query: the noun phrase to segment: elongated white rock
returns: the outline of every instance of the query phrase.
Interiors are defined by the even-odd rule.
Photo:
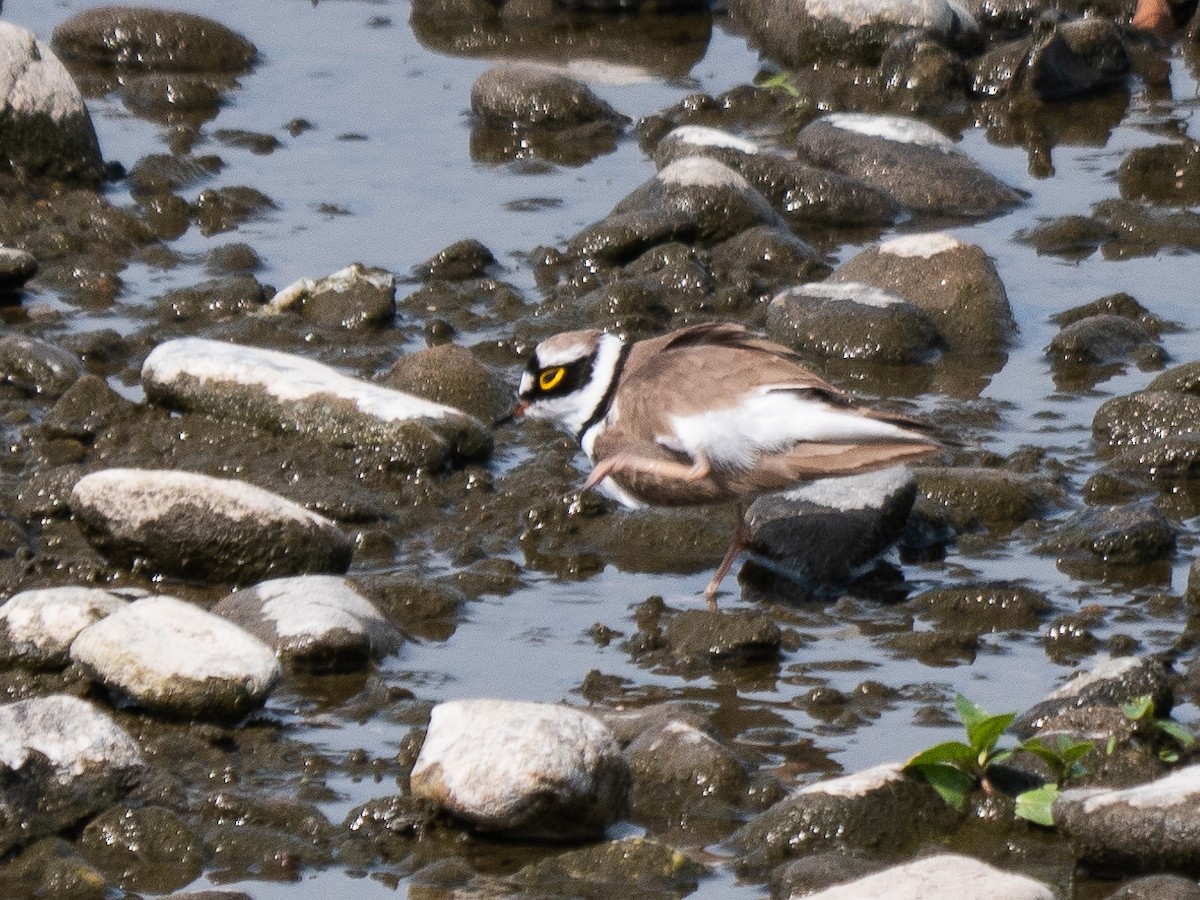
[[[307,575],[270,580],[222,598],[212,612],[238,624],[272,647],[283,660],[299,668],[322,671],[361,668],[373,658],[385,655],[398,645],[400,637],[396,629],[374,605],[341,576]]]
[[[376,448],[397,468],[414,468],[485,456],[491,449],[491,434],[482,423],[459,410],[342,374],[328,366],[293,354],[197,338],[184,338],[163,343],[154,349],[143,363],[142,380],[148,398],[164,404],[305,435],[334,445]]]
[[[225,719],[237,718],[261,704],[281,674],[279,664],[270,648],[235,624],[174,597],[161,596],[139,600],[82,631],[71,647],[71,657],[96,681],[148,709],[173,716]]]
[[[137,743],[106,715],[84,700],[64,695],[52,695],[0,706],[0,853],[69,826],[115,801],[133,785],[145,766]]]
[[[171,470],[109,469],[83,476],[73,488],[69,504],[88,540],[114,562],[150,571],[212,581],[253,582],[272,575],[282,576],[308,572],[343,572],[349,565],[353,550],[352,541],[333,522],[286,499],[245,482]]]
[[[65,665],[69,660],[70,645],[83,629],[126,605],[126,599],[103,589],[68,586],[25,591],[14,595],[0,607],[0,661],[38,667]]]
[[[808,896],[808,900],[859,900],[863,898],[878,897],[890,900],[961,900],[966,897],[975,900],[1053,900],[1055,894],[1048,885],[1025,876],[1003,871],[973,858],[954,854],[940,854],[888,869]]]
[[[622,815],[628,803],[629,770],[611,730],[596,717],[571,708],[545,704],[481,699],[444,702],[433,709],[428,733],[411,776],[412,795],[430,800],[482,830],[549,839],[572,840],[597,836]]]

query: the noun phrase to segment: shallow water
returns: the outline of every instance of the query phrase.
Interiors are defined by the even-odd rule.
[[[124,304],[208,278],[198,258],[211,246],[247,241],[265,262],[259,280],[279,287],[359,261],[402,274],[458,238],[478,237],[509,270],[505,276],[535,299],[532,275],[522,256],[538,245],[558,245],[655,172],[632,136],[612,152],[581,167],[479,164],[470,155],[469,89],[491,61],[444,55],[422,47],[409,28],[410,5],[400,0],[309,2],[302,0],[159,0],[156,5],[209,15],[254,40],[263,58],[207,126],[275,133],[284,147],[266,156],[211,142],[195,150],[220,153],[227,167],[206,186],[251,185],[273,198],[278,210],[231,233],[204,238],[195,227],[172,245],[198,261],[162,271],[143,265],[124,271]],[[567,581],[532,571],[512,594],[472,601],[449,639],[414,641],[380,667],[379,678],[427,700],[488,696],[584,704],[578,687],[592,669],[629,679],[632,698],[692,698],[726,710],[735,747],[754,747],[762,734],[738,723],[774,722],[774,740],[812,738],[831,764],[801,780],[899,759],[954,734],[955,728],[918,724],[930,684],[944,701],[958,690],[992,711],[1023,709],[1042,697],[1078,665],[1098,661],[1087,654],[1052,660],[1040,634],[985,634],[972,662],[937,668],[880,648],[847,617],[815,609],[800,612],[805,643],[774,666],[687,676],[635,665],[618,640],[601,647],[587,635],[594,622],[631,635],[633,606],[655,593],[677,607],[695,607],[709,574],[627,574],[610,565],[593,578]],[[1049,217],[1089,212],[1092,203],[1119,195],[1113,173],[1128,151],[1182,132],[1200,139],[1200,86],[1177,50],[1170,58],[1171,100],[1134,82],[1126,115],[1109,131],[1082,128],[1078,145],[1064,140],[1052,147],[1053,177],[1034,177],[1025,148],[994,144],[982,126],[965,130],[961,147],[1002,179],[1030,193],[1029,202],[1002,218],[950,230],[994,257],[1021,329],[1019,339],[979,396],[1002,405],[1002,425],[983,434],[987,448],[1003,455],[1028,444],[1046,448],[1072,468],[1070,504],[1080,506],[1079,488],[1095,464],[1089,422],[1104,398],[1137,389],[1154,376],[1131,367],[1087,392],[1059,392],[1041,351],[1056,331],[1050,315],[1117,291],[1128,291],[1154,313],[1186,327],[1163,338],[1173,363],[1200,358],[1197,257],[1163,252],[1149,258],[1068,262],[1013,241],[1014,233]],[[1186,605],[1150,604],[1149,593],[1182,590],[1198,530],[1185,518],[1170,584],[1146,585],[1074,581],[1057,569],[1053,558],[1029,553],[1035,539],[1019,535],[979,553],[953,549],[944,562],[906,566],[907,580],[917,589],[978,578],[1020,579],[1050,595],[1055,618],[1089,606],[1104,610],[1094,631],[1101,643],[1117,632],[1132,637],[1144,653],[1169,647],[1187,623]],[[613,107],[634,118],[661,110],[700,90],[713,94],[750,81],[760,66],[755,52],[717,23],[703,57],[685,77],[630,72],[592,85]],[[283,687],[268,707],[297,739],[323,748],[335,758],[362,747],[372,758],[393,756],[410,727],[378,718],[358,723]],[[881,716],[850,729],[829,728],[792,701],[816,682],[849,692],[868,678],[900,691]],[[88,99],[105,157],[127,165],[166,146],[165,128],[133,115],[112,96]],[[336,870],[305,873],[299,884],[235,883],[255,897],[388,897],[406,893],[406,882],[384,872],[347,874]],[[56,23],[97,2],[8,1],[3,14],[47,41]],[[122,303],[108,310],[83,309],[49,293],[35,298],[60,309],[68,330],[141,328]],[[355,804],[391,792],[391,784],[339,776],[328,781],[339,795],[323,807],[335,823]],[[759,896],[762,889],[736,886],[727,872],[704,882],[695,897]],[[522,456],[514,439],[500,435],[494,466],[501,470]],[[282,127],[299,116],[317,127],[293,138]],[[1195,726],[1198,710],[1183,705],[1175,717]],[[927,395],[918,402],[930,408],[957,401]],[[840,260],[861,248],[846,244],[835,251]],[[109,199],[128,203],[117,185]]]

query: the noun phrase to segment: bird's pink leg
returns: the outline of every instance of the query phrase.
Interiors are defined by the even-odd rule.
[[[692,466],[670,460],[652,459],[624,453],[618,453],[600,461],[593,469],[586,481],[584,487],[593,488],[608,476],[623,473],[638,473],[666,479],[672,479],[690,482],[701,480],[710,473],[709,461],[702,455],[697,454]]]
[[[745,509],[743,504],[739,503],[735,505],[736,524],[735,532],[729,547],[716,572],[704,591],[709,610],[717,611],[716,596],[720,585],[738,556],[748,544],[750,535],[745,520]]]

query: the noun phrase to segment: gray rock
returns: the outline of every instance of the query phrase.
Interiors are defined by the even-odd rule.
[[[883,854],[907,851],[947,829],[955,820],[955,814],[924,779],[904,773],[900,764],[886,764],[856,773],[807,785],[750,821],[730,838],[729,844],[741,854],[740,867],[757,872],[791,857],[820,853],[841,847],[867,849]]]
[[[0,160],[4,168],[25,179],[44,177],[93,185],[104,177],[104,165],[92,123],[82,97],[71,76],[50,47],[36,39],[30,31],[3,20],[0,24],[0,118],[5,123],[0,135]]]
[[[1121,35],[1115,23],[1105,19],[1088,17],[1058,24],[1048,32],[999,46],[990,50],[973,64],[972,90],[978,95],[990,97],[1003,96],[1027,96],[1040,101],[1060,101],[1108,88],[1122,81],[1131,66]]]
[[[38,267],[37,262],[33,255],[23,250],[15,248],[0,246],[0,292],[17,291],[31,278],[37,273]]]
[[[803,354],[832,359],[853,358],[888,364],[912,364],[928,361],[936,354],[941,338],[929,314],[897,294],[858,282],[824,283],[805,284],[788,288],[774,297],[767,310],[767,333],[773,339]]]
[[[114,806],[93,819],[82,832],[79,843],[84,852],[105,871],[118,876],[122,885],[143,892],[157,894],[186,886],[200,877],[205,863],[204,842],[177,813],[161,806],[140,805],[134,807]],[[224,844],[221,850],[230,851]]]
[[[1191,361],[1170,368],[1155,377],[1147,386],[1147,391],[1168,391],[1195,395],[1200,397],[1200,361]]]
[[[257,60],[257,52],[253,44],[221,24],[200,16],[182,12],[125,6],[110,6],[82,11],[56,26],[52,39],[54,47],[65,58],[101,66],[168,71],[242,72],[251,68]]]
[[[81,699],[62,695],[53,695],[0,706],[0,853],[68,827],[111,804],[135,785],[145,767],[137,743],[109,717]]]
[[[767,226],[756,226],[735,235],[712,249],[710,260],[710,272],[718,282],[729,283],[748,278],[763,295],[775,293],[786,287],[825,278],[832,269],[819,252],[789,231]]]
[[[792,225],[823,224],[839,226],[891,224],[903,214],[902,208],[890,195],[856,179],[831,171],[810,166],[793,157],[766,152],[753,142],[713,128],[691,125],[675,128],[657,145],[654,162],[660,169],[680,159],[690,156],[701,156],[715,159],[739,172],[766,197],[780,214]]]
[[[1194,870],[1200,849],[1200,765],[1191,765],[1150,783],[1126,789],[1080,788],[1064,790],[1054,803],[1053,812],[1056,825],[1067,837],[1076,855],[1082,862],[1092,865],[1117,868],[1123,871],[1152,871],[1166,869]]]
[[[766,200],[745,178],[724,164],[707,157],[692,156],[679,159],[662,169],[654,178],[635,189],[617,204],[610,215],[619,215],[647,210],[662,210],[674,216],[690,217],[695,221],[696,236],[705,242],[717,243],[749,228],[760,225],[786,227],[783,221]]]
[[[116,593],[97,588],[73,587],[60,587],[24,591],[9,598],[0,608],[0,665],[18,664],[36,668],[62,667],[68,663],[71,643],[83,629],[125,606],[128,599]]]
[[[1093,207],[1093,216],[1120,237],[1105,247],[1105,255],[1116,258],[1142,256],[1150,256],[1165,248],[1193,251],[1200,248],[1200,213],[1190,209],[1159,209],[1124,199],[1103,200]]]
[[[1175,875],[1150,875],[1127,882],[1111,894],[1103,900],[1200,900],[1200,886],[1194,880]]]
[[[998,352],[1008,345],[1017,330],[1004,286],[991,260],[978,246],[965,243],[947,234],[934,233],[895,238],[861,252],[836,269],[828,281],[836,283],[862,282],[899,295],[923,309],[931,317],[936,328],[951,350]]]
[[[469,349],[455,344],[444,344],[401,356],[378,380],[383,385],[460,410],[484,422],[493,422],[512,406],[512,389],[499,383]]]
[[[77,356],[59,347],[40,340],[11,333],[0,339],[0,382],[14,387],[27,394],[40,395],[54,399],[63,395],[84,373],[83,365]]]
[[[946,628],[967,627],[980,631],[1035,630],[1052,609],[1052,605],[1043,593],[1014,582],[988,582],[970,585],[939,588],[923,592],[912,598],[911,603],[922,618],[930,619]]]
[[[433,802],[482,831],[555,840],[577,840],[597,837],[626,812],[629,792],[629,769],[610,730],[599,720],[587,713],[561,706],[496,700],[459,700],[434,706],[427,735],[410,778],[413,795]]]
[[[1156,358],[1160,361],[1165,358],[1165,353],[1145,327],[1135,320],[1120,315],[1100,314],[1081,319],[1064,326],[1051,340],[1046,349],[1046,355],[1055,363],[1098,365],[1124,360],[1134,357],[1149,364]]]
[[[1124,704],[1144,696],[1150,696],[1155,705],[1156,715],[1167,715],[1174,703],[1170,675],[1162,661],[1154,658],[1118,657],[1103,662],[1088,671],[1080,672],[1015,719],[1012,726],[1013,732],[1024,738],[1042,729],[1051,721],[1073,711],[1095,708],[1118,710]]]
[[[1044,543],[1044,549],[1058,553],[1061,560],[1085,564],[1092,562],[1106,566],[1135,566],[1169,557],[1175,548],[1175,530],[1171,523],[1157,506],[1149,503],[1136,503],[1116,506],[1088,508],[1072,515],[1055,530]]]
[[[666,209],[658,207],[649,207],[624,213],[611,213],[602,220],[585,228],[570,239],[567,246],[568,253],[587,265],[619,265],[631,262],[654,247],[674,241],[691,242],[698,236],[700,226],[696,216],[682,209]]]
[[[270,580],[226,596],[212,608],[212,612],[237,624],[273,648],[279,658],[293,667],[310,671],[344,671],[364,668],[370,661],[394,651],[400,643],[400,634],[383,614],[344,578],[324,575],[306,575]]]
[[[620,128],[628,120],[599,98],[582,82],[552,69],[526,64],[504,64],[487,70],[476,79],[471,89],[471,107],[474,114],[502,125],[520,125],[557,128],[570,127],[596,122],[605,122]]]
[[[267,315],[281,313],[288,310],[297,311],[303,320],[319,324],[350,329],[376,328],[391,325],[395,316],[395,276],[383,269],[369,268],[355,263],[322,279],[304,278],[277,292],[261,312]]]
[[[169,291],[158,297],[154,301],[161,319],[166,322],[199,323],[218,321],[232,316],[263,311],[266,300],[265,288],[251,275],[240,274],[210,279]]]
[[[878,897],[890,900],[1007,900],[1055,900],[1056,894],[1049,885],[1025,876],[1003,871],[974,858],[955,854],[940,854],[886,869],[877,873],[815,893],[805,895],[808,900],[858,900],[869,897]]]
[[[272,649],[231,622],[174,597],[160,596],[138,600],[83,630],[71,645],[71,657],[95,682],[149,710],[176,718],[235,719],[260,706],[282,673]]]
[[[41,424],[43,432],[51,438],[63,438],[90,443],[111,426],[137,409],[136,405],[122,397],[108,385],[106,380],[96,375],[84,374],[69,387],[47,413]]]
[[[1022,198],[1018,193],[982,169],[941,133],[916,119],[855,113],[838,113],[822,117],[806,126],[797,137],[800,155],[813,164],[862,181],[893,196],[913,213],[989,217],[1018,206]]]
[[[710,869],[671,846],[648,838],[632,837],[551,855],[527,865],[504,881],[503,887],[484,885],[480,893],[484,896],[511,895],[530,897],[608,897],[619,898],[683,897],[693,893]],[[470,891],[475,886],[473,881],[465,890]]]
[[[879,471],[841,478],[820,480],[785,493],[765,496],[754,501],[747,513],[751,550],[792,574],[816,586],[844,584],[866,569],[899,538],[916,497],[916,481],[905,467],[893,467]]]
[[[423,263],[413,267],[412,273],[414,277],[425,279],[440,279],[458,281],[485,276],[490,268],[496,265],[497,261],[491,251],[480,241],[473,239],[463,239],[445,248]]]
[[[773,659],[778,656],[783,638],[778,625],[767,616],[753,612],[735,613],[706,610],[687,610],[669,617],[663,641],[667,650],[679,665],[708,665]]]
[[[853,4],[828,0],[731,0],[729,7],[731,14],[768,56],[788,66],[802,66],[824,56],[840,59],[858,57],[870,62],[877,61],[884,46],[905,32],[918,29],[944,42],[970,45],[978,40],[978,27],[972,15],[956,3],[945,0],[859,0]]]
[[[74,485],[69,504],[88,540],[115,563],[135,566],[147,571],[215,581],[250,583],[266,577],[318,572],[344,572],[353,554],[353,542],[333,522],[277,495],[241,481],[170,470],[110,469],[86,475]]]
[[[144,361],[141,380],[148,396],[157,402],[284,431],[293,431],[341,446],[376,448],[390,468],[402,470],[443,466],[451,462],[481,458],[491,451],[491,433],[481,422],[457,410],[346,376],[325,365],[291,354],[194,338],[186,338],[160,344]]]
[[[966,73],[961,56],[936,39],[921,31],[910,31],[888,45],[880,60],[879,77],[885,94],[893,107],[912,113],[928,115],[953,112],[962,108],[965,101]]]
[[[1171,438],[1190,438],[1200,434],[1200,396],[1175,391],[1145,390],[1107,400],[1098,409],[1093,418],[1092,428],[1094,437],[1099,443],[1113,448],[1134,447],[1155,443]]]

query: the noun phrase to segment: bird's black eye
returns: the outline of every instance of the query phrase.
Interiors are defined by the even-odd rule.
[[[543,391],[551,391],[562,382],[566,374],[566,368],[561,366],[543,369],[538,376],[538,386]]]

